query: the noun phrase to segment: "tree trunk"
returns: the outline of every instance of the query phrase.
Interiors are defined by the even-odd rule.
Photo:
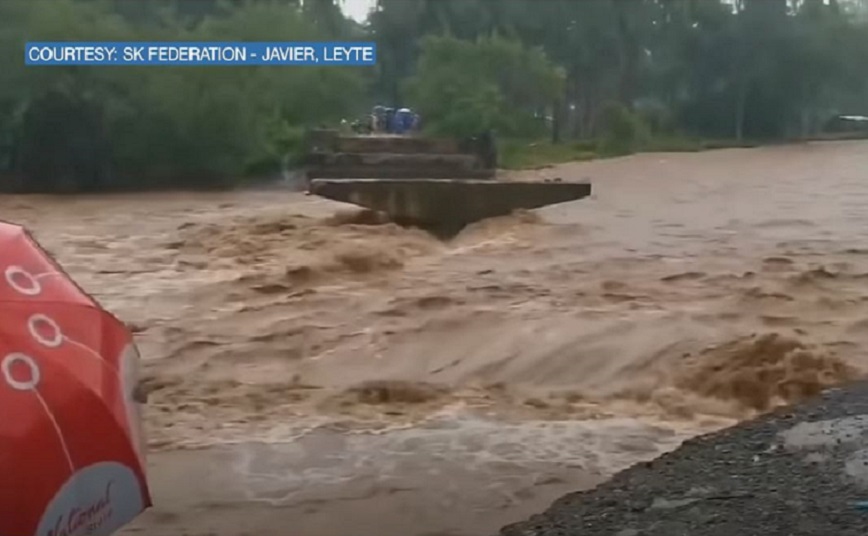
[[[590,89],[590,87],[586,95],[586,112],[584,132],[584,136],[587,138],[594,137],[596,133],[597,105],[596,88]]]
[[[559,144],[561,141],[561,120],[564,110],[563,99],[561,98],[555,100],[552,107],[552,117],[551,138],[552,144]]]
[[[811,115],[811,111],[805,107],[803,107],[800,112],[800,138],[804,140],[808,138],[812,134]]]
[[[580,139],[584,137],[584,123],[585,107],[583,90],[581,81],[577,75],[573,75],[571,80],[569,101],[571,105],[570,114],[572,122],[571,131],[573,139]]]
[[[637,72],[639,56],[639,46],[631,29],[627,11],[630,7],[621,0],[618,3],[618,28],[620,56],[620,67],[618,87],[618,100],[627,108],[632,109],[632,104]],[[636,0],[628,0],[632,3]]]
[[[745,116],[745,109],[746,105],[748,84],[746,82],[742,81],[739,86],[737,96],[735,115],[735,136],[737,141],[739,142],[743,141],[743,136]]]

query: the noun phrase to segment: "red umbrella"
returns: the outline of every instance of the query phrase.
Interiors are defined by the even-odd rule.
[[[146,479],[138,406],[135,400],[139,354],[126,327],[77,286],[21,226],[0,222],[0,476],[0,536],[108,536],[152,505]]]

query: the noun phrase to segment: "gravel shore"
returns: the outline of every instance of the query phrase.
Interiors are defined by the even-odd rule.
[[[865,535],[868,521],[868,383],[858,383],[843,389],[830,390],[811,402],[779,411],[722,431],[687,441],[678,449],[651,462],[634,465],[593,490],[566,495],[552,504],[546,512],[502,529],[501,536],[677,536],[821,535],[828,536]]]

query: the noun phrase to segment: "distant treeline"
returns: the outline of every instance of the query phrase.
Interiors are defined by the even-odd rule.
[[[639,149],[647,138],[779,139],[815,134],[827,120],[839,114],[868,115],[868,0],[380,0],[367,25],[344,18],[337,0],[1,0],[0,7],[0,188],[7,190],[66,191],[172,187],[221,187],[249,177],[273,173],[298,149],[303,128],[359,117],[376,104],[408,106],[420,112],[431,134],[462,136],[493,128],[501,139],[527,140],[548,137],[566,143],[594,141],[614,153]],[[376,40],[380,64],[375,68],[319,67],[222,67],[24,68],[23,43],[33,41],[135,41],[140,40],[257,41]]]

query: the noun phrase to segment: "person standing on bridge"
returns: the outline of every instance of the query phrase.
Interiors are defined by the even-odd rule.
[[[394,126],[395,108],[386,108],[384,112],[383,130],[388,133],[394,133]]]
[[[376,133],[380,133],[386,129],[386,125],[384,124],[385,112],[385,107],[381,105],[378,105],[373,108],[371,115],[371,124],[372,132]]]
[[[402,133],[407,134],[413,131],[414,116],[413,112],[407,108],[402,108],[399,112],[401,115],[400,119],[401,123]]]
[[[406,108],[401,108],[396,113],[394,119],[394,126],[393,130],[395,134],[403,135],[410,130],[412,119],[412,114],[410,110]]]

